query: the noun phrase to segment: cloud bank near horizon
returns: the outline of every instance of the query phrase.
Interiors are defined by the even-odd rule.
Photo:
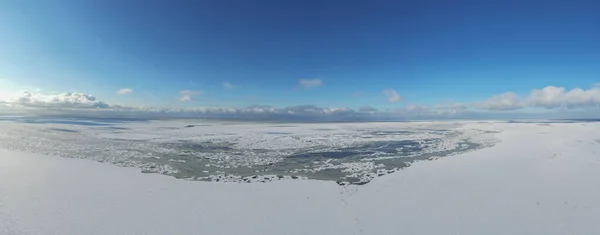
[[[388,120],[421,119],[476,118],[483,117],[487,118],[520,116],[541,117],[561,117],[594,116],[593,110],[597,111],[600,107],[600,86],[596,85],[587,89],[576,88],[568,90],[563,87],[548,86],[541,89],[533,89],[528,96],[519,96],[512,92],[508,92],[493,96],[483,101],[467,104],[448,101],[440,104],[430,106],[426,105],[410,104],[394,109],[379,109],[372,106],[363,106],[357,109],[328,107],[321,107],[313,105],[303,105],[283,107],[256,105],[240,108],[205,107],[183,108],[152,107],[144,106],[124,106],[100,101],[93,95],[82,93],[45,94],[40,92],[25,91],[19,96],[10,100],[0,101],[0,113],[23,112],[46,114],[83,115],[130,116],[171,118],[211,118],[259,120],[295,119],[300,120]],[[180,101],[193,101],[195,96],[202,95],[200,91],[185,90],[180,92]],[[387,90],[383,93],[391,104],[402,101],[400,94],[393,90]],[[518,110],[528,110],[522,113]]]
[[[596,84],[589,89],[575,88],[567,91],[564,87],[548,86],[541,89],[533,89],[529,95],[530,96],[520,97],[512,92],[508,92],[496,95],[484,101],[473,103],[473,106],[477,108],[486,110],[505,111],[516,110],[526,108],[564,109],[592,108],[596,108],[600,107],[600,84]]]

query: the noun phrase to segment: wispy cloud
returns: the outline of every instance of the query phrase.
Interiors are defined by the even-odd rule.
[[[299,85],[306,89],[314,88],[315,87],[321,86],[323,85],[323,81],[320,79],[314,78],[316,79],[303,79],[299,80]]]
[[[362,112],[374,112],[378,110],[370,106],[363,106],[359,108],[359,111]]]
[[[123,89],[119,89],[116,93],[120,95],[122,95],[129,94],[133,92],[133,89],[129,88],[121,88]]]
[[[353,97],[358,98],[362,97],[363,95],[364,97],[364,93],[359,91],[353,93]]]
[[[230,90],[235,88],[235,87],[232,83],[228,82],[223,82],[222,85],[224,88]]]
[[[494,110],[503,111],[514,110],[519,109],[525,107],[522,101],[515,93],[511,92],[506,92],[492,97],[488,99],[481,102],[476,102],[472,104],[477,108],[487,110]]]
[[[403,99],[401,97],[395,90],[391,89],[386,89],[388,90],[384,90],[383,93],[387,98],[388,101],[393,103],[398,102],[399,102]]]
[[[197,96],[202,94],[202,91],[187,90],[183,90],[181,91],[180,92],[180,96],[179,101],[184,102],[188,102],[196,100],[194,98]]]

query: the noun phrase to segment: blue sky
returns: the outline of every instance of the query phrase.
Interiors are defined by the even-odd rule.
[[[530,103],[532,90],[553,86],[564,89],[559,106],[564,107],[569,92],[578,87],[584,90],[588,100],[580,102],[596,107],[594,87],[600,80],[600,5],[594,1],[279,1],[272,0],[179,1],[89,1],[85,0],[23,1],[3,0],[0,4],[0,90],[5,95],[28,90],[48,95],[69,92],[91,94],[108,104],[191,108],[198,107],[226,107],[239,108],[255,104],[282,107],[304,105],[358,109],[367,105],[378,110],[414,109],[415,105],[432,108],[439,104],[459,103],[467,105],[486,101],[506,92],[511,92]],[[402,98],[390,100],[385,90],[394,90]],[[132,92],[120,95],[115,92],[128,87]],[[499,106],[469,105],[469,109]],[[507,104],[504,96],[495,101]],[[539,103],[522,106],[542,107]],[[553,95],[549,93],[541,101]],[[493,110],[516,110],[512,108]]]

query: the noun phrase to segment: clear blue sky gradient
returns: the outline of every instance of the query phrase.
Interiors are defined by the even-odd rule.
[[[257,103],[278,106],[309,104],[331,107],[356,108],[365,105],[381,108],[399,107],[409,104],[434,104],[450,100],[460,102],[478,101],[506,91],[525,94],[533,89],[551,85],[569,88],[588,87],[600,80],[600,3],[596,1],[336,1],[227,0],[91,1],[84,0],[20,1],[0,0],[0,77],[24,87],[36,87],[51,91],[77,91],[91,93],[104,100],[115,103],[150,105],[239,107]],[[205,93],[195,102],[182,104],[176,100],[180,90],[200,90]],[[404,102],[390,104],[382,94],[383,89],[394,89],[403,96]],[[309,89],[300,89],[298,79],[321,78],[324,86]],[[125,87],[134,89],[134,93],[127,96],[116,96],[115,91]],[[235,89],[227,90],[222,87],[223,81],[235,84]],[[362,92],[362,97],[353,97],[354,92]]]

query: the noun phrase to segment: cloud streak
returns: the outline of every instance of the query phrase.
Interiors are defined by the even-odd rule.
[[[120,95],[124,95],[129,94],[133,92],[133,89],[129,88],[122,88],[124,89],[119,89],[116,93]]]
[[[323,85],[323,81],[320,79],[303,79],[299,80],[299,85],[304,88],[307,89],[309,89],[321,86]]]

